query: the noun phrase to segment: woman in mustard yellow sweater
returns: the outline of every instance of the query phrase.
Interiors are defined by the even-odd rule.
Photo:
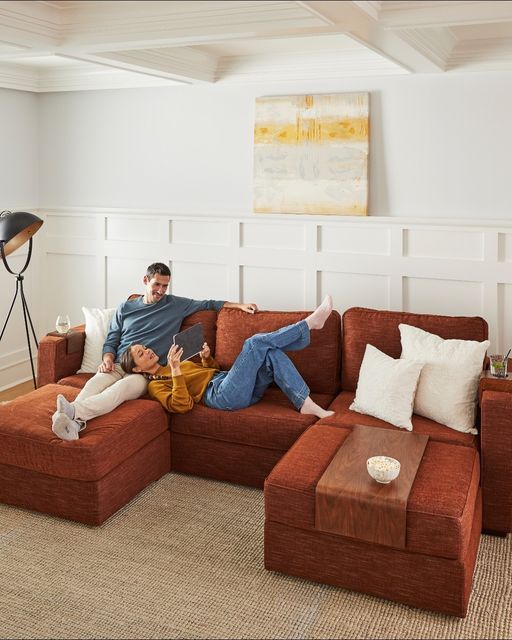
[[[310,344],[310,330],[321,329],[332,310],[332,298],[328,295],[319,307],[309,316],[303,320],[273,332],[254,335],[245,341],[242,350],[229,371],[221,371],[218,364],[211,356],[209,347],[205,342],[201,354],[201,365],[189,361],[181,362],[182,350],[173,344],[168,355],[168,366],[160,366],[156,353],[140,344],[135,344],[126,350],[120,364],[127,373],[141,373],[149,379],[148,394],[156,399],[170,412],[185,413],[191,410],[195,404],[201,402],[209,407],[222,410],[234,410],[247,407],[259,401],[270,384],[274,381],[301,413],[324,417],[332,415],[332,411],[325,411],[311,399],[309,388],[291,361],[283,350],[299,350]]]

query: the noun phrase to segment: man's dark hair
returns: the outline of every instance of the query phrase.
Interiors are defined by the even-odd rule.
[[[156,274],[164,276],[171,276],[171,273],[169,267],[163,263],[157,263],[152,264],[148,266],[146,274],[147,278],[150,279]]]

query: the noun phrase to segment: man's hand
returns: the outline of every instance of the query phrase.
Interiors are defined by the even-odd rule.
[[[239,309],[247,313],[253,314],[257,312],[259,307],[254,303],[239,303],[225,302],[224,307],[229,308]]]
[[[205,342],[204,341],[203,347],[200,353],[201,360],[202,359],[207,361],[211,354],[211,351],[209,345]]]
[[[99,365],[98,370],[99,373],[108,373],[113,371],[115,367],[114,360],[114,354],[110,353],[107,353],[103,355],[102,363]]]
[[[180,360],[183,353],[183,349],[177,345],[173,345],[169,350],[167,358],[169,366],[170,366],[172,375],[175,376],[181,375],[181,367],[180,369],[181,360]]]
[[[247,313],[253,314],[257,312],[258,308],[256,304],[254,303],[249,303],[245,304],[240,304],[239,308],[243,311]]]

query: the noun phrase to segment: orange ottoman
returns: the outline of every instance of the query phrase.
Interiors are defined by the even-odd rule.
[[[62,393],[70,401],[78,395],[79,390],[69,386],[50,384],[18,398],[0,407],[0,501],[6,503],[93,525],[99,525],[148,485],[170,471],[170,439],[167,414],[158,403],[150,400],[128,401],[109,414],[91,420],[77,441],[62,441],[51,431],[51,417],[55,410],[57,394]]]
[[[351,429],[315,424],[304,433],[270,473],[265,483],[265,565],[268,569],[397,601],[409,605],[462,617],[466,615],[482,524],[479,453],[475,448],[429,440],[407,502],[405,547],[399,548],[319,531],[315,527],[315,490],[318,481],[349,433]]]

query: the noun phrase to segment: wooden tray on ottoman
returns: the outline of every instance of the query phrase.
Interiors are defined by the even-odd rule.
[[[428,436],[406,431],[394,431],[359,425],[355,425],[323,474],[316,487],[315,527],[322,531],[351,537],[370,542],[405,548],[406,534],[407,501],[428,440]],[[368,473],[366,462],[368,458],[377,455],[389,456],[398,459],[401,465],[400,475],[388,484],[377,483]]]

